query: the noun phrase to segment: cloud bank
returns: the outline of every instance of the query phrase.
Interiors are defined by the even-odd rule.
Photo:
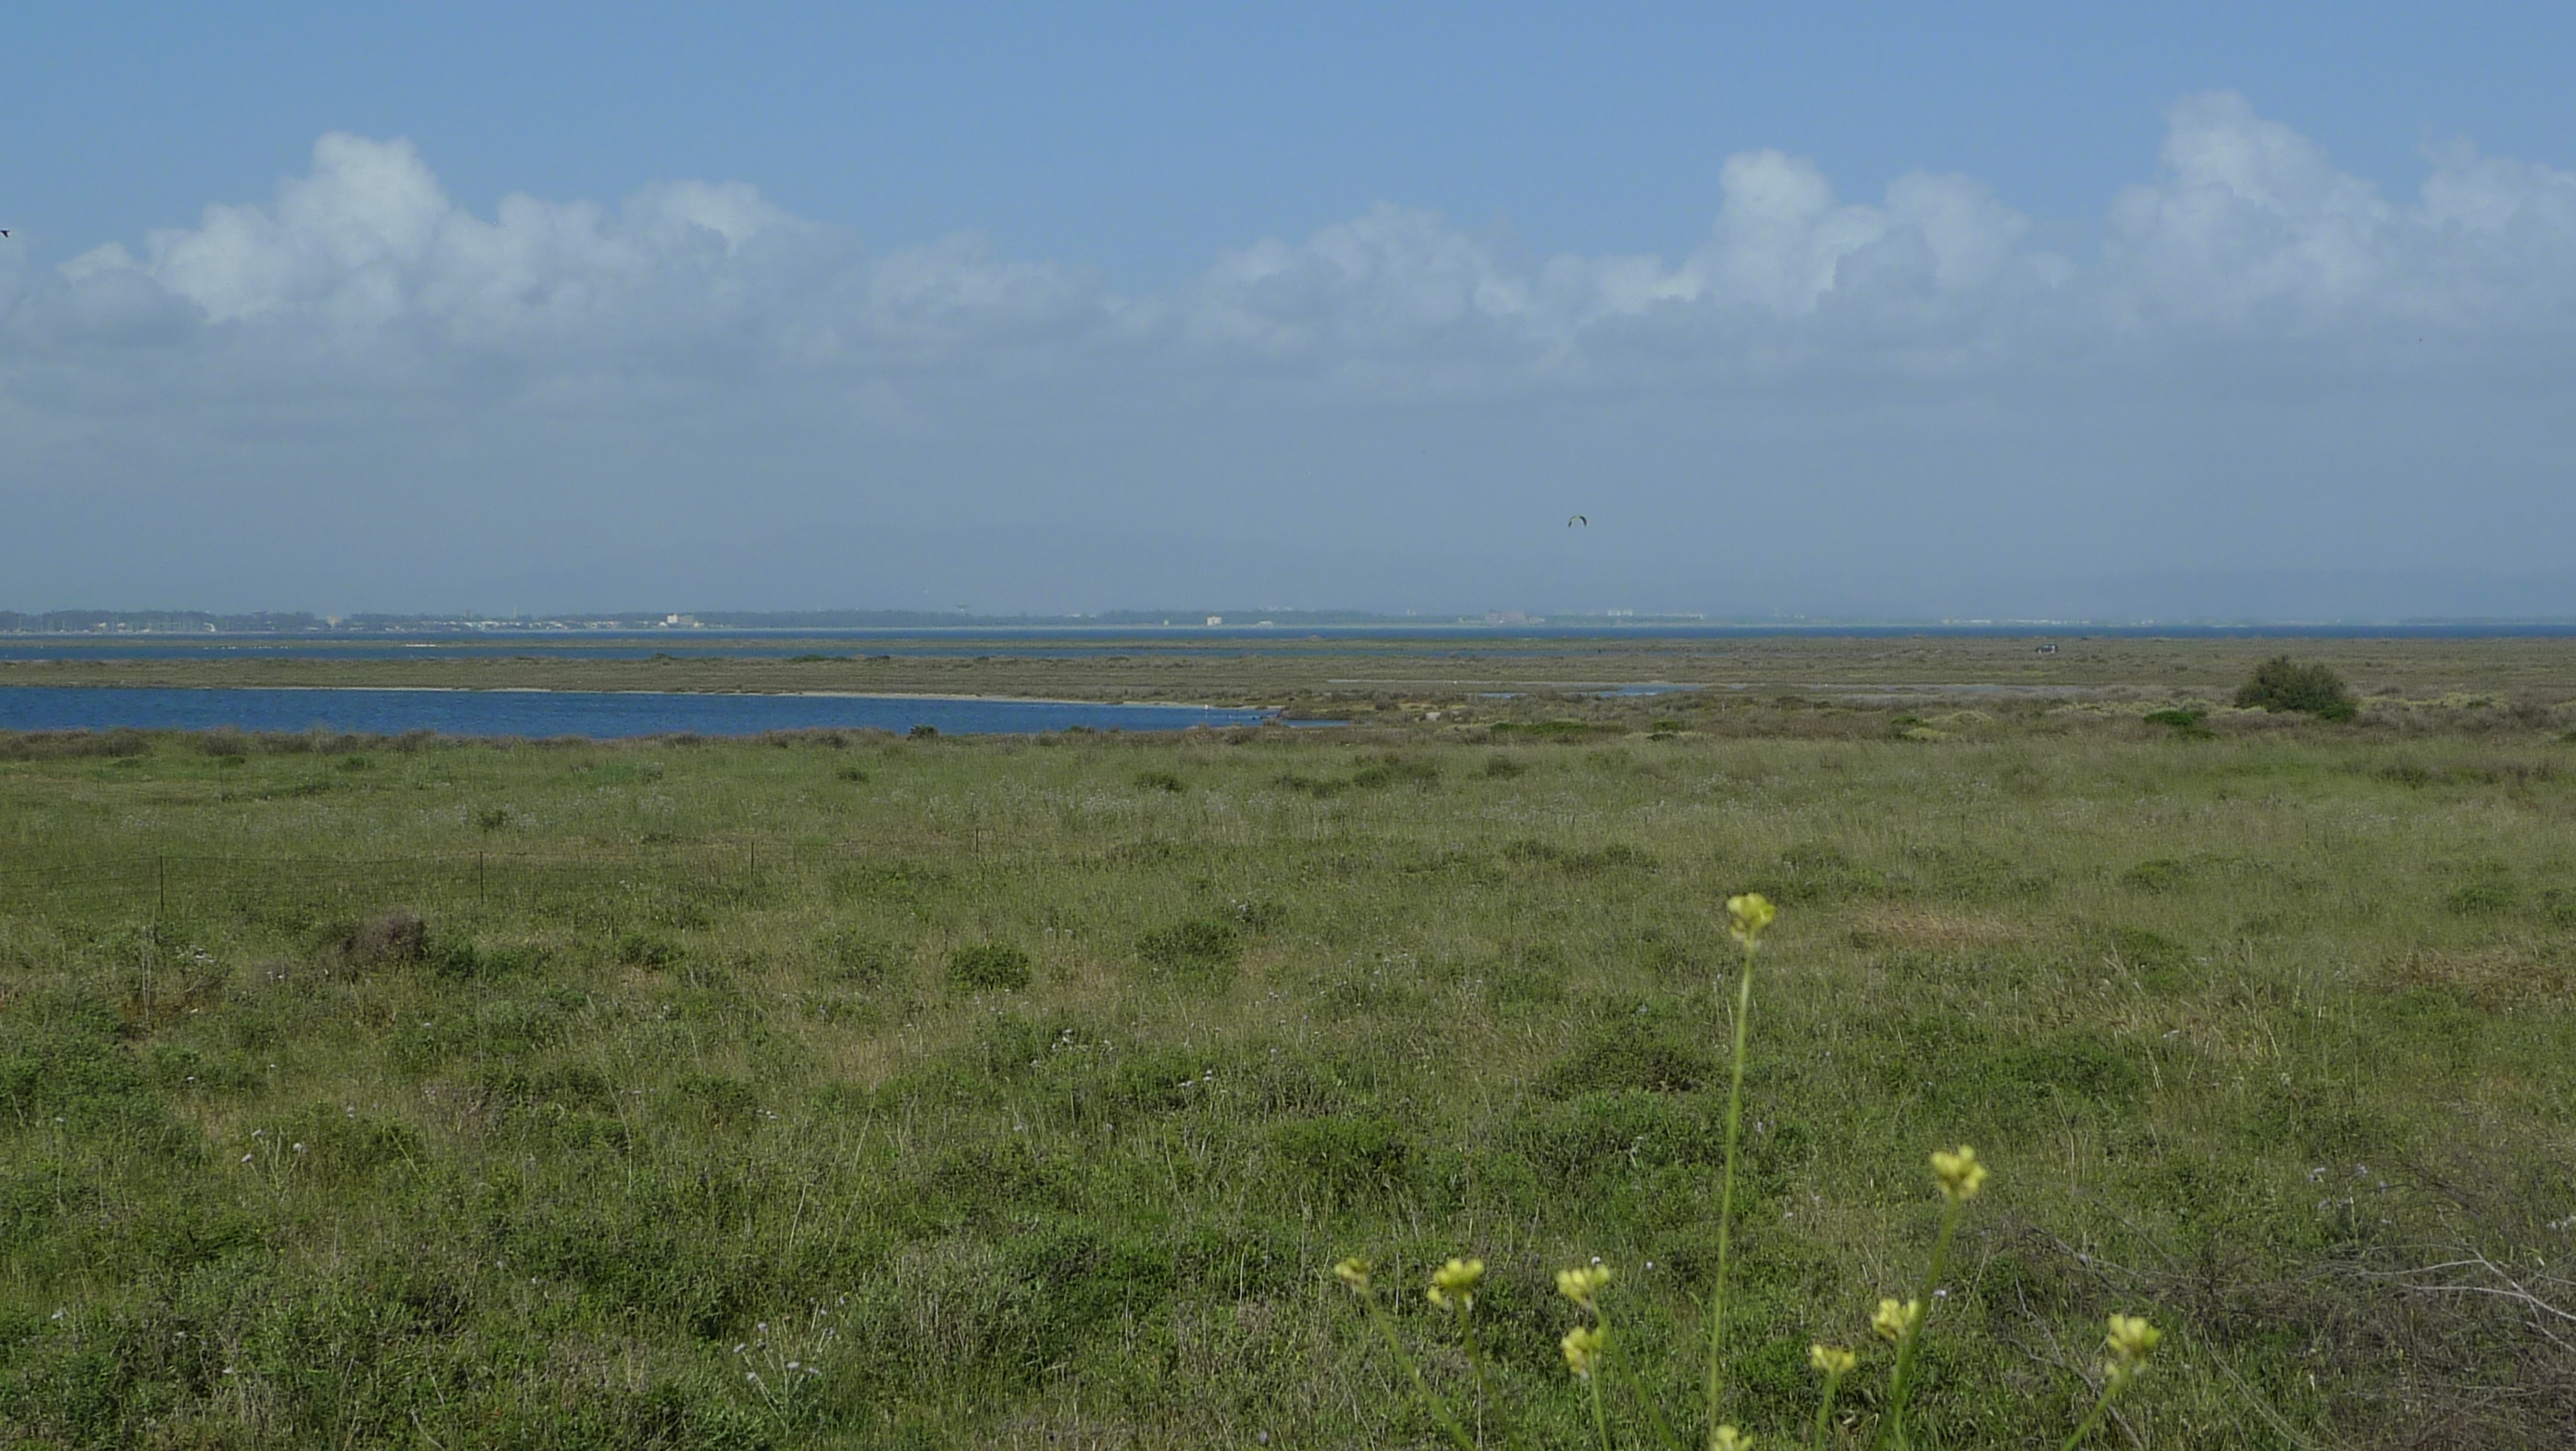
[[[511,196],[487,219],[455,203],[410,143],[332,134],[266,204],[212,205],[200,221],[40,270],[0,254],[0,506],[37,525],[0,542],[16,605],[96,604],[617,605],[687,589],[698,604],[899,604],[966,590],[992,608],[1132,604],[1242,586],[1298,603],[2049,611],[2107,573],[2446,570],[2499,580],[2553,567],[2533,532],[2571,522],[2568,361],[2576,360],[2576,173],[2453,147],[2433,154],[2417,195],[2393,200],[2233,94],[2178,102],[2152,177],[2124,190],[2080,247],[1961,176],[1907,174],[1871,203],[1843,200],[1815,166],[1774,149],[1733,154],[1716,167],[1712,226],[1684,255],[1544,256],[1391,204],[1297,240],[1254,241],[1161,294],[1121,295],[1075,264],[1006,259],[972,236],[891,252],[786,213],[743,184],[661,183],[612,206]],[[1563,503],[1615,522],[1586,558],[1534,529]]]

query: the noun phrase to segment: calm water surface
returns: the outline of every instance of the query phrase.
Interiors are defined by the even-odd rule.
[[[959,627],[943,629],[563,631],[486,631],[400,635],[320,632],[300,635],[0,635],[0,660],[493,658],[519,656],[555,659],[729,658],[778,659],[802,655],[943,657],[1074,658],[1128,655],[1212,656],[1340,654],[1354,651],[1461,647],[1483,656],[1538,654],[1580,642],[1713,642],[1794,635],[1817,637],[2388,638],[2560,638],[2576,633],[2576,624],[2314,626],[1833,626],[1660,624],[1636,626],[1488,626],[1484,625]]]
[[[808,728],[876,728],[902,732],[923,724],[947,734],[1031,733],[1082,726],[1097,730],[1160,731],[1259,723],[1263,712],[1205,707],[878,696],[424,690],[175,689],[107,687],[0,687],[0,730],[151,729],[297,732],[318,727],[337,732],[391,735],[420,730],[463,736],[618,738],[664,734],[743,735]]]

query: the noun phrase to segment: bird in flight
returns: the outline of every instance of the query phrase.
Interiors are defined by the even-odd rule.
[[[10,236],[10,229],[0,228],[0,239],[4,239]]]
[[[1574,527],[1578,525],[1588,528],[1588,518],[1581,514],[1576,514],[1569,517],[1566,527]]]

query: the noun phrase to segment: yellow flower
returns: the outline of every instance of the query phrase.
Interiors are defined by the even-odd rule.
[[[2105,1375],[2115,1387],[2124,1386],[2137,1375],[2161,1338],[2161,1332],[2144,1317],[2114,1314],[2109,1317],[2105,1344],[2112,1357],[2104,1366]]]
[[[1838,1378],[1851,1372],[1857,1365],[1857,1355],[1849,1350],[1816,1343],[1810,1347],[1810,1364],[1815,1370],[1831,1378]]]
[[[1563,1270],[1557,1272],[1556,1283],[1561,1294],[1585,1310],[1594,1310],[1594,1296],[1613,1279],[1613,1272],[1608,1266],[1596,1265]]]
[[[1978,1162],[1974,1148],[1963,1145],[1954,1153],[1936,1152],[1931,1155],[1931,1164],[1944,1197],[1955,1203],[1977,1197],[1987,1176],[1987,1168]]]
[[[1475,1289],[1485,1275],[1486,1266],[1481,1259],[1450,1258],[1444,1266],[1434,1272],[1426,1297],[1435,1307],[1448,1308],[1454,1297],[1468,1308],[1472,1308]]]
[[[1753,1436],[1740,1432],[1733,1425],[1721,1425],[1716,1431],[1711,1443],[1712,1451],[1752,1451],[1756,1440]]]
[[[1923,1318],[1923,1306],[1920,1300],[1899,1301],[1888,1297],[1880,1301],[1872,1320],[1873,1332],[1891,1342],[1899,1342],[1920,1326]]]
[[[1762,931],[1777,918],[1777,908],[1758,892],[1729,897],[1727,907],[1730,917],[1730,933],[1738,943],[1750,949],[1755,945]]]
[[[2161,1332],[2144,1317],[2115,1314],[2109,1317],[2105,1346],[2122,1359],[2143,1360],[2161,1340]]]
[[[1368,1259],[1357,1257],[1349,1257],[1334,1265],[1334,1273],[1339,1280],[1355,1292],[1366,1295],[1370,1288],[1373,1265]]]
[[[1604,1326],[1579,1326],[1567,1332],[1561,1341],[1561,1347],[1571,1372],[1579,1378],[1589,1378],[1606,1348],[1608,1332]]]

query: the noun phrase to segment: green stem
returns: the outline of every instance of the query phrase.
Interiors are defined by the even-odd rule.
[[[2119,1387],[2118,1381],[2106,1380],[2104,1388],[2092,1410],[2062,1445],[2061,1451],[2072,1451],[2103,1421]]]
[[[1607,1426],[1602,1386],[1604,1371],[1603,1367],[1596,1365],[1594,1372],[1589,1378],[1592,1404],[1598,1437],[1602,1451],[1613,1451]]]
[[[1735,1008],[1733,1054],[1721,1191],[1715,1277],[1710,1306],[1710,1344],[1706,1383],[1708,1442],[1714,1447],[1722,1420],[1722,1368],[1726,1300],[1729,1275],[1732,1195],[1737,1163],[1743,1080],[1747,1052],[1755,954],[1753,944],[1747,941]]]
[[[1678,1451],[1687,1451],[1687,1444],[1678,1436],[1653,1397],[1649,1395],[1634,1369],[1622,1363],[1621,1367],[1624,1383],[1629,1396],[1643,1412],[1652,1430],[1661,1443]]]
[[[1839,1382],[1840,1376],[1828,1376],[1814,1423],[1813,1435],[1811,1439],[1815,1451],[1822,1451]]]
[[[1430,1388],[1413,1359],[1404,1349],[1394,1330],[1391,1319],[1372,1295],[1363,1297],[1371,1322],[1378,1330],[1391,1352],[1409,1375],[1420,1399],[1460,1451],[1477,1451],[1475,1444],[1466,1434],[1449,1408]]]
[[[1926,1330],[1946,1261],[1947,1254],[1964,1210],[1963,1200],[1947,1199],[1928,1273],[1918,1300],[1923,1312],[1900,1343],[1897,1361],[1892,1373],[1889,1409],[1873,1445],[1892,1428],[1899,1448],[1909,1445],[1904,1416],[1913,1381],[1912,1372],[1917,1350]]]
[[[1466,1297],[1461,1296],[1458,1315],[1463,1348],[1470,1365],[1475,1392],[1476,1444],[1481,1447],[1484,1441],[1484,1419],[1490,1397],[1485,1373],[1473,1328],[1471,1310]]]

